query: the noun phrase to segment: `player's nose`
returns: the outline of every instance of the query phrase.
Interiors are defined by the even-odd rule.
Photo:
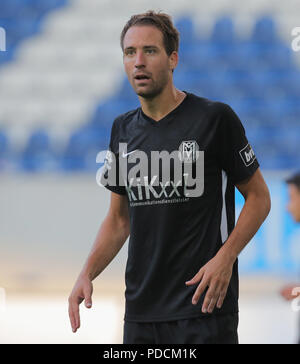
[[[135,67],[138,68],[145,67],[145,60],[144,53],[142,51],[138,50],[136,53],[135,62]]]

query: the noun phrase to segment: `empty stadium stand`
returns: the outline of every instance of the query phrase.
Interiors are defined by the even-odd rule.
[[[1,0],[0,5],[0,26],[5,29],[7,37],[7,51],[0,54],[0,174],[13,169],[24,172],[56,171],[61,173],[73,171],[96,171],[96,153],[108,147],[111,124],[117,115],[139,106],[138,100],[131,88],[122,69],[122,58],[118,40],[120,31],[127,18],[121,7],[113,14],[108,1],[90,2],[63,0]],[[272,12],[249,11],[254,20],[246,36],[237,25],[236,17],[227,13],[210,13],[212,19],[210,31],[201,33],[191,7],[183,12],[184,6],[172,7],[171,2],[166,2],[165,9],[175,10],[175,23],[181,34],[180,63],[174,74],[175,85],[179,88],[211,99],[225,102],[231,105],[243,122],[247,134],[263,168],[272,170],[291,169],[300,165],[300,69],[290,45],[281,34],[281,26]],[[241,9],[236,1],[232,1],[235,10],[231,14],[238,14]],[[23,134],[23,145],[13,136],[17,129],[17,135]],[[142,7],[136,3],[137,12]]]

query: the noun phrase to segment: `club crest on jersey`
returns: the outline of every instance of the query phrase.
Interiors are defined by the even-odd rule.
[[[182,141],[182,142],[179,147],[179,157],[180,161],[187,163],[192,163],[196,161],[198,157],[199,147],[196,141],[192,140],[188,140],[190,141]]]
[[[255,161],[256,157],[254,152],[250,144],[247,144],[243,149],[239,151],[239,153],[243,161],[247,168],[249,166]]]

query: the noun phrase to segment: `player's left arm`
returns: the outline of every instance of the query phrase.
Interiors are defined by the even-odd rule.
[[[232,274],[233,265],[239,254],[252,238],[258,230],[266,218],[270,211],[271,203],[269,191],[259,168],[258,168],[254,174],[247,180],[237,184],[236,186],[245,199],[245,203],[237,221],[236,225],[234,229],[215,257],[202,267],[199,271],[190,281],[186,282],[186,285],[192,285],[199,283],[192,299],[192,304],[197,304],[200,297],[208,286],[208,289],[203,302],[202,312],[206,312],[211,313],[216,305],[219,309],[224,301]]]

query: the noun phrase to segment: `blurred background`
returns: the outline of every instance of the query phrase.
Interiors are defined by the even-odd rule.
[[[287,283],[299,280],[300,244],[300,229],[286,212],[287,192],[283,180],[300,166],[300,52],[292,52],[292,28],[299,26],[300,1],[259,0],[244,2],[236,0],[213,0],[204,3],[196,0],[132,0],[0,0],[0,25],[6,32],[6,50],[0,52],[0,343],[122,343],[124,304],[124,276],[127,253],[127,242],[112,263],[94,283],[94,307],[90,310],[81,307],[82,326],[78,333],[73,334],[68,321],[67,298],[90,250],[109,205],[110,193],[96,184],[96,172],[102,166],[95,162],[98,151],[107,149],[113,119],[119,114],[139,106],[137,99],[125,77],[119,38],[122,28],[131,15],[151,9],[164,11],[170,14],[181,34],[180,63],[174,74],[176,88],[230,104],[242,120],[272,194],[272,210],[268,219],[240,257],[240,320],[239,331],[241,343],[294,343],[297,338],[297,315],[279,295],[280,288]],[[243,198],[237,193],[237,215],[242,207]]]

